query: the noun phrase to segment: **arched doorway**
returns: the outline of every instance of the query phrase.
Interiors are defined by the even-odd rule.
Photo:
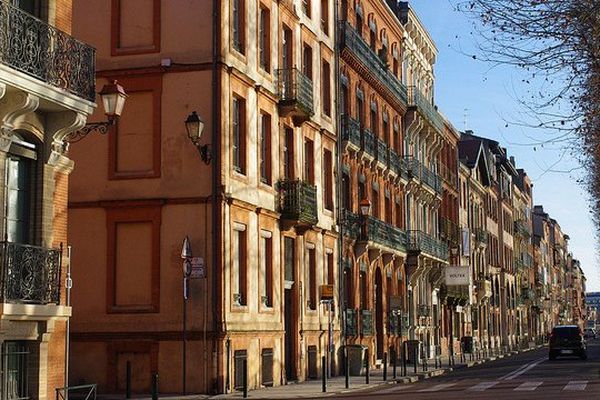
[[[375,306],[376,320],[376,345],[377,359],[383,359],[384,347],[384,334],[383,311],[383,284],[382,273],[380,268],[376,268],[375,284],[376,292],[375,300],[376,302]]]

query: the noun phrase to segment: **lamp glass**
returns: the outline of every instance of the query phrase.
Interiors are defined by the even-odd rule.
[[[114,83],[104,85],[103,89],[99,94],[101,98],[103,105],[105,113],[108,117],[120,116],[123,110],[126,98],[128,97],[124,90],[122,86],[117,83],[117,81],[112,82]]]
[[[365,199],[362,202],[361,200],[360,206],[361,214],[367,216],[365,215],[369,215],[371,205],[369,201]]]
[[[204,128],[204,122],[201,120],[196,111],[193,111],[187,118],[185,122],[187,133],[189,138],[193,141],[199,140],[201,136],[202,132]]]

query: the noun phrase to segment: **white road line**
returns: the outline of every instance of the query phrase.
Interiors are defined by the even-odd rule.
[[[471,391],[484,391],[498,384],[500,382],[498,381],[489,381],[485,382],[481,382],[476,385],[469,388],[468,390]]]
[[[523,367],[518,369],[511,374],[507,376],[500,378],[500,380],[512,380],[517,377],[525,373],[531,369],[535,367],[546,360],[546,357],[542,357],[544,358],[539,359],[528,364],[523,368]]]
[[[456,385],[456,383],[447,383],[445,384],[439,384],[429,388],[419,390],[419,392],[435,392],[449,388]]]
[[[584,391],[586,388],[588,381],[569,381],[569,383],[561,390],[566,391]]]
[[[529,382],[525,382],[523,383],[519,386],[514,389],[516,391],[531,391],[536,390],[538,386],[539,386],[544,382],[538,381],[533,381]]]

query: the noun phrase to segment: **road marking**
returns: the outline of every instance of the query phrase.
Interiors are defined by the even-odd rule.
[[[392,393],[403,390],[411,388],[411,386],[407,385],[395,385],[390,388],[378,391],[377,393]]]
[[[586,388],[588,381],[569,381],[569,383],[561,390],[566,391],[584,391]]]
[[[484,391],[498,384],[500,382],[498,381],[490,381],[486,382],[481,382],[476,385],[469,388],[468,390],[473,391]]]
[[[521,384],[521,385],[514,389],[516,391],[531,391],[536,390],[538,386],[539,386],[544,382],[538,381],[534,381],[530,382],[525,382]]]
[[[512,380],[530,370],[546,360],[548,358],[544,357],[537,360],[535,360],[530,363],[523,366],[511,373],[500,378],[500,380]]]
[[[419,390],[419,392],[435,392],[449,388],[456,385],[456,383],[447,383],[445,384],[439,384],[429,388]]]

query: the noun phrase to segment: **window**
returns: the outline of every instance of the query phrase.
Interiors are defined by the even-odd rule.
[[[360,201],[366,198],[366,191],[365,184],[363,180],[359,180],[358,190],[359,200]]]
[[[364,106],[364,102],[362,96],[357,93],[356,102],[357,116],[356,114],[360,127],[360,129],[364,129],[365,125]]]
[[[391,200],[388,194],[386,192],[385,201],[385,221],[391,224],[392,222],[392,205]]]
[[[305,76],[312,80],[312,61],[313,63],[312,56],[312,47],[306,44],[304,44],[303,49],[303,72]]]
[[[312,184],[315,182],[314,177],[314,142],[306,137],[304,144],[304,159],[305,167],[304,176],[304,180]]]
[[[378,115],[377,111],[376,106],[372,105],[371,107],[370,122],[370,129],[376,139],[378,136]]]
[[[333,165],[332,152],[326,149],[324,151],[323,169],[324,173],[324,191],[325,197],[324,202],[325,208],[329,210],[333,210]]]
[[[288,180],[293,179],[295,175],[294,154],[294,133],[292,128],[285,128],[284,135],[283,160],[284,178]]]
[[[246,129],[245,100],[234,96],[232,106],[232,162],[234,170],[242,174],[245,174],[246,168]]]
[[[271,47],[270,38],[270,10],[262,5],[260,6],[259,21],[259,53],[260,67],[267,72],[271,71],[270,70],[270,51]]]
[[[356,16],[356,29],[359,35],[362,36],[363,23],[363,19],[361,14],[357,13]]]
[[[329,33],[329,0],[321,0],[321,27],[324,33],[328,35]]]
[[[244,369],[245,363],[248,369],[247,362],[247,350],[234,350],[234,390],[242,390],[244,386],[243,387],[244,373]]]
[[[399,63],[397,57],[393,57],[393,73],[395,77],[398,77],[399,69]]]
[[[309,18],[311,18],[311,0],[302,0],[302,9],[304,14]]]
[[[260,178],[263,183],[270,185],[271,183],[271,117],[268,113],[261,112],[260,141]]]
[[[154,53],[160,52],[161,32],[161,0],[112,0],[111,21],[111,56]],[[20,0],[21,3],[33,3],[40,4],[41,0]]]
[[[284,237],[284,277],[285,281],[292,282],[294,281],[294,274],[295,270],[294,266],[295,260],[295,239],[288,237]]]
[[[232,0],[232,44],[233,48],[242,54],[246,53],[245,52],[245,7],[244,0]]]
[[[343,171],[342,176],[342,203],[343,201],[342,208],[346,210],[352,211],[352,192],[350,178],[349,174]]]
[[[375,43],[377,42],[376,37],[377,36],[375,31],[371,29],[370,32],[370,38],[369,36],[370,42],[370,46],[374,52],[375,51],[376,51],[377,44]]]
[[[273,256],[272,237],[272,233],[267,231],[261,231],[260,245],[261,261],[261,269],[260,273],[261,277],[261,305],[268,307],[273,307]]]
[[[331,116],[331,82],[330,69],[330,65],[327,61],[323,60],[322,80],[323,102],[323,113],[328,116]]]
[[[389,116],[386,114],[384,114],[383,121],[383,131],[384,139],[385,143],[388,148],[391,148],[390,136],[389,123]]]
[[[316,271],[316,252],[314,247],[307,249],[308,273],[308,282],[306,286],[308,289],[307,300],[308,298],[308,308],[311,310],[316,310],[317,302],[317,284],[316,280],[317,276]]]
[[[29,359],[30,353],[25,341],[7,341],[2,344],[1,374],[3,381],[2,386],[8,392],[1,398],[6,399],[30,399],[28,380],[29,374],[28,368],[33,362]]]
[[[367,279],[365,271],[361,271],[359,276],[360,286],[360,309],[363,310],[367,310],[368,308],[367,297]]]
[[[11,0],[14,6],[19,8],[24,11],[38,18],[43,20],[47,20],[47,8],[48,6],[46,0]]]
[[[372,190],[372,197],[371,201],[372,207],[372,216],[376,218],[380,218],[379,209],[379,194],[378,189],[374,187]]]
[[[247,244],[246,225],[235,224],[234,228],[232,246],[232,285],[233,303],[236,305],[243,306],[247,305],[247,289],[246,285],[247,277]]]
[[[282,42],[282,62],[281,64],[283,69],[291,69],[294,62],[293,59],[293,37],[291,29],[285,25],[283,25]]]

